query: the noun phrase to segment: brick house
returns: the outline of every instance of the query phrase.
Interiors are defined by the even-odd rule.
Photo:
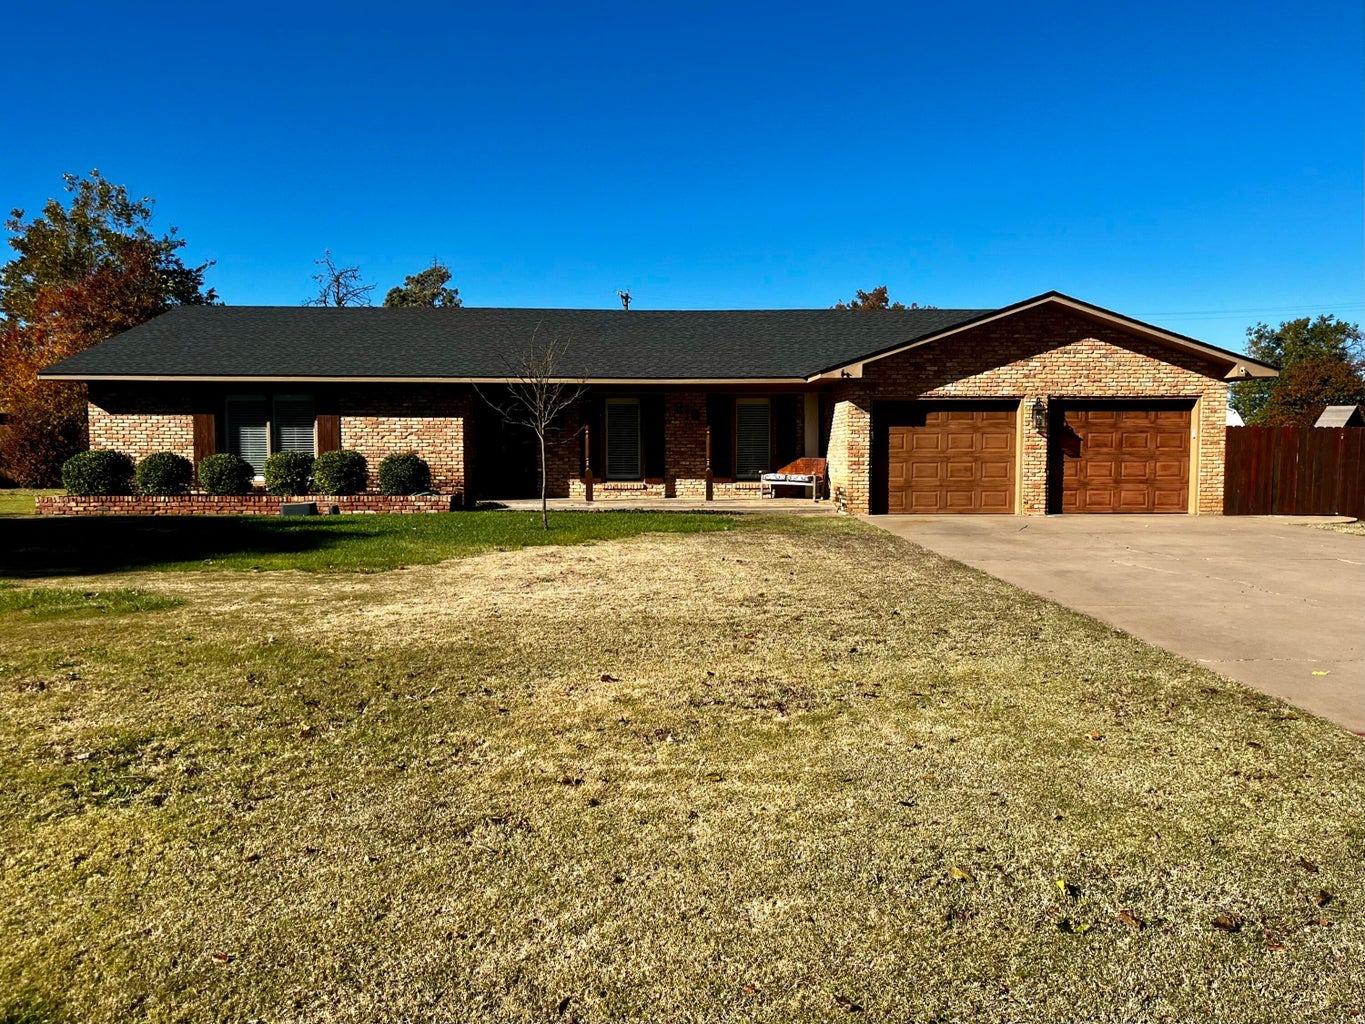
[[[555,496],[725,498],[758,494],[758,476],[802,455],[828,458],[831,496],[851,513],[1221,512],[1228,382],[1276,373],[1269,365],[1051,291],[1001,309],[862,312],[831,310],[679,311],[225,307],[181,307],[46,370],[43,378],[88,382],[90,446],[142,455],[169,449],[196,461],[216,451],[234,450],[258,468],[274,449],[358,449],[374,468],[390,452],[415,451],[430,463],[435,488],[470,499],[527,496],[537,488],[536,456],[524,431],[505,426],[482,397],[507,384],[509,364],[540,330],[567,344],[561,372],[587,390],[563,421],[549,457],[549,490]]]

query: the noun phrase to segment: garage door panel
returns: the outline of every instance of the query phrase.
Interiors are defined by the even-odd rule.
[[[1186,512],[1188,504],[1191,408],[1134,402],[1108,405],[1064,404],[1057,436],[1053,437],[1054,471],[1060,466],[1062,512],[1099,513]]]
[[[1013,409],[981,408],[966,404],[925,408],[922,417],[912,417],[913,425],[888,425],[887,511],[922,514],[1014,511],[1016,429]]]

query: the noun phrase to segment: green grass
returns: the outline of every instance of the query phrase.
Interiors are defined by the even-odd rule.
[[[36,489],[0,487],[0,518],[15,516],[27,516],[34,514],[35,498],[39,495],[48,495],[64,493],[58,489]]]
[[[7,613],[22,613],[35,618],[66,618],[110,614],[118,615],[171,608],[182,602],[178,599],[131,588],[118,588],[102,590],[83,590],[67,588],[17,588],[10,584],[0,583],[0,615]]]
[[[852,520],[750,517],[723,531],[639,536],[580,548],[522,548],[380,574],[139,574],[100,581],[184,598],[164,613],[63,622],[10,617],[0,627],[0,1020],[111,1021],[783,1021],[1344,1022],[1365,1003],[1365,747],[1359,738],[1120,633]]]
[[[645,533],[688,533],[730,529],[734,519],[718,515],[690,513],[615,512],[554,512],[549,532],[542,529],[538,513],[491,510],[424,515],[354,515],[289,519],[278,517],[57,517],[15,521],[6,527],[7,546],[0,547],[0,576],[24,576],[84,574],[133,569],[166,571],[235,570],[377,571],[436,562],[491,550],[513,550],[529,546],[570,545],[623,538]]]

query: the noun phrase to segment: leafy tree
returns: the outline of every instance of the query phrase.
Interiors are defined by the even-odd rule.
[[[913,302],[908,306],[900,302],[891,302],[887,285],[880,285],[868,291],[857,290],[854,299],[846,302],[842,301],[837,303],[832,308],[841,310],[876,311],[918,309],[929,309],[934,307],[921,305]]]
[[[318,285],[317,295],[303,301],[304,306],[329,307],[370,306],[370,293],[376,288],[373,283],[364,283],[359,266],[337,267],[330,252],[327,248],[321,258],[313,262],[322,269],[311,277]]]
[[[0,433],[0,472],[22,485],[38,486],[58,483],[62,462],[86,444],[84,385],[37,380],[43,368],[141,323],[175,305],[214,303],[217,293],[203,287],[203,275],[210,263],[187,267],[178,254],[185,243],[172,232],[157,236],[150,229],[151,199],[132,200],[123,186],[112,184],[95,171],[87,178],[65,175],[66,190],[73,195],[68,206],[51,199],[41,214],[26,222],[23,211],[14,210],[7,222],[16,256],[0,269],[0,406],[8,415],[7,429]]]
[[[382,304],[387,307],[420,307],[449,308],[460,307],[462,303],[458,289],[446,287],[452,276],[448,267],[438,262],[433,262],[432,266],[414,275],[405,276],[403,285],[392,287],[386,294]]]
[[[1358,367],[1348,361],[1329,357],[1316,356],[1297,361],[1282,371],[1266,402],[1256,412],[1254,425],[1275,426],[1312,426],[1327,405],[1349,405],[1365,402],[1365,381]]]
[[[68,207],[55,197],[46,203],[41,214],[25,222],[23,209],[13,209],[6,223],[10,246],[18,254],[0,269],[0,313],[23,326],[30,320],[41,289],[73,285],[98,269],[121,265],[128,247],[135,244],[148,253],[160,279],[166,305],[214,303],[217,299],[214,289],[203,289],[203,275],[212,262],[189,268],[177,254],[187,244],[176,236],[175,228],[158,237],[149,228],[154,203],[150,198],[131,199],[125,187],[108,182],[96,169],[85,179],[69,173],[63,176],[66,191],[72,195]]]
[[[1365,355],[1359,326],[1325,314],[1313,318],[1305,317],[1283,322],[1277,328],[1261,322],[1247,329],[1247,350],[1250,355],[1280,367],[1281,377],[1250,380],[1234,384],[1230,403],[1248,424],[1263,425],[1273,422],[1286,423],[1299,421],[1291,410],[1302,410],[1316,405],[1318,413],[1327,404],[1349,404],[1350,379],[1361,383],[1362,359]],[[1313,367],[1298,373],[1291,372],[1299,363],[1313,363]],[[1286,387],[1290,389],[1284,398],[1272,405],[1277,392]],[[1310,388],[1322,389],[1313,394]]]

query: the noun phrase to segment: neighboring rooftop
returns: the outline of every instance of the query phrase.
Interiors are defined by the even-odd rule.
[[[1365,413],[1360,405],[1339,405],[1326,407],[1315,423],[1314,427],[1340,428],[1340,427],[1365,425]]]

